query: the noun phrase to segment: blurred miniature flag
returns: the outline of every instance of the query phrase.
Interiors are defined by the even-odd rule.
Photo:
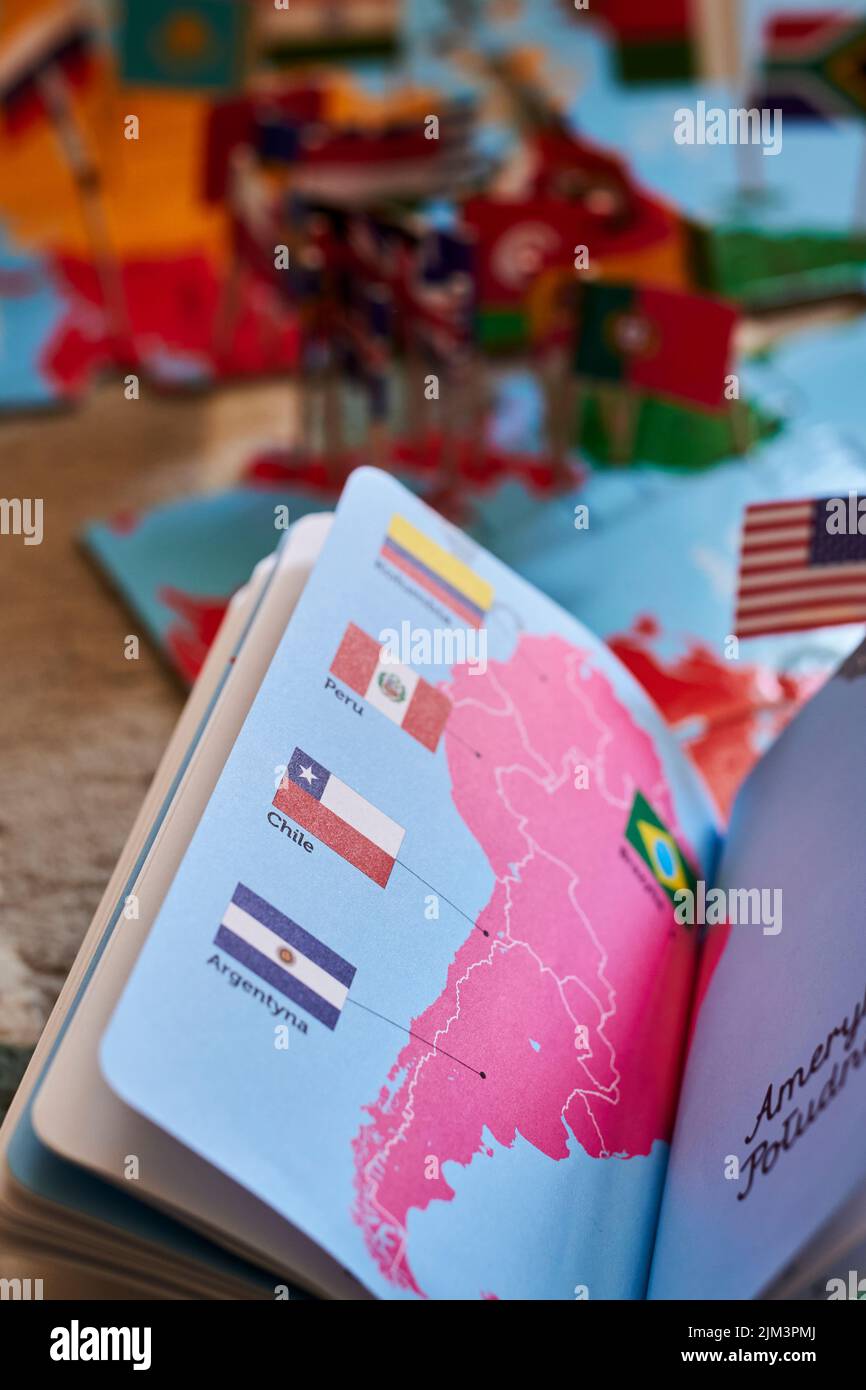
[[[644,3],[640,0],[592,0],[586,8],[586,18],[601,18],[613,32],[618,75],[625,84],[675,83],[700,79],[712,82],[737,81],[742,69],[741,0],[654,0]],[[572,10],[581,19],[584,11]]]
[[[255,23],[256,49],[263,58],[275,66],[288,66],[296,63],[389,56],[396,51],[402,14],[401,0],[288,0],[288,4],[278,8],[269,0],[256,6]]]
[[[476,281],[479,337],[484,346],[496,350],[523,344],[527,334],[526,300],[528,295],[548,272],[567,270],[574,276],[574,245],[585,240],[582,234],[587,225],[580,206],[558,198],[538,197],[516,200],[478,196],[468,200],[464,207],[464,220],[476,239]]]
[[[221,949],[332,1030],[336,1027],[357,969],[313,935],[302,928],[244,885],[238,883],[213,942]]]
[[[832,11],[782,13],[767,24],[760,92],[752,99],[757,105],[781,109],[786,118],[824,121],[840,117],[866,117],[866,20]]]
[[[493,586],[477,575],[465,564],[429,538],[400,515],[394,514],[380,552],[382,558],[421,587],[427,593],[471,626],[480,628],[493,602]]]
[[[866,622],[866,534],[860,532],[859,499],[854,495],[844,499],[816,499],[751,505],[745,509],[741,541],[735,633],[742,637],[799,631],[827,626]]]
[[[245,67],[249,5],[231,0],[123,0],[119,36],[120,77],[127,83],[197,90],[223,90],[240,87]]]
[[[587,14],[605,21],[613,31],[616,47],[618,77],[626,84],[663,83],[689,81],[699,76],[700,69],[693,0],[653,0],[649,3],[638,3],[634,0],[592,0]]]
[[[531,144],[537,156],[537,167],[532,176],[532,196],[560,197],[577,204],[600,220],[615,220],[620,222],[631,209],[637,189],[627,162],[557,122],[532,131]]]
[[[87,79],[92,69],[93,33],[79,12],[65,8],[53,11],[25,26],[5,42],[0,57],[0,105],[7,130],[15,135],[47,112],[41,82],[52,70],[59,71],[68,85],[79,86]]]
[[[382,887],[386,887],[406,831],[319,763],[296,747],[272,804]]]
[[[473,101],[449,100],[439,115],[439,139],[427,139],[423,120],[372,127],[334,128],[321,123],[298,126],[293,121],[282,134],[277,121],[264,124],[257,150],[264,160],[291,164],[294,191],[310,200],[336,201],[340,206],[372,203],[452,190],[476,177],[481,165],[473,147],[477,110]]]
[[[696,876],[681,852],[672,835],[645,798],[640,792],[636,792],[625,833],[627,841],[648,866],[656,880],[672,900],[676,892],[685,889],[695,892]]]
[[[478,241],[478,293],[482,308],[519,304],[539,274],[554,267],[574,268],[574,232],[585,225],[579,209],[563,200],[550,198],[513,199],[496,199],[480,196],[467,200],[463,218]]]
[[[435,751],[451,710],[451,700],[412,669],[396,662],[383,662],[381,645],[353,623],[349,623],[331,666],[331,673],[431,751]]]
[[[712,410],[725,405],[724,393],[738,315],[734,308],[716,299],[675,291],[628,285],[588,283],[582,287],[579,304],[575,364],[576,373],[589,379],[621,383],[651,394],[683,400]]]
[[[226,195],[232,156],[239,146],[247,145],[256,148],[263,137],[261,131],[282,124],[290,131],[322,120],[324,107],[324,91],[318,84],[292,86],[289,91],[264,95],[260,97],[247,95],[215,101],[208,111],[205,142],[204,179],[204,196],[209,201],[221,201]]]

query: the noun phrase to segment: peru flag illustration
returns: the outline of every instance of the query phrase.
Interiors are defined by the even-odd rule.
[[[296,747],[274,799],[273,805],[382,887],[386,887],[406,831],[310,756]]]
[[[349,623],[331,666],[331,673],[431,751],[435,751],[451,710],[451,703],[448,697],[422,678],[411,668],[395,662],[382,662],[379,643],[353,623]]]

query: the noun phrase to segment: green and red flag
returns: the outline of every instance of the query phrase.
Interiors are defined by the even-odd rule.
[[[832,11],[777,14],[767,26],[760,89],[753,99],[755,105],[781,109],[786,118],[823,121],[843,117],[866,117],[866,20]]]
[[[693,24],[692,0],[591,0],[589,14],[605,21],[614,34],[618,74],[621,80],[628,84],[665,83],[695,80],[700,71],[699,48]]]
[[[725,387],[733,349],[733,337],[738,317],[736,309],[721,300],[692,294],[637,285],[590,283],[583,285],[579,300],[575,350],[575,371],[587,379],[626,385],[649,394],[687,402],[708,409],[719,409],[725,405]]]

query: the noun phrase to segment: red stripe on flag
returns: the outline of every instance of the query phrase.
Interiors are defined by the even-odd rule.
[[[806,62],[822,57],[829,45],[848,32],[852,32],[860,17],[825,10],[799,14],[783,14],[771,19],[765,26],[766,61],[790,61],[797,58]]]
[[[422,679],[418,683],[411,699],[402,724],[403,729],[409,733],[431,751],[435,751],[451,710],[451,701],[447,696]]]
[[[593,11],[599,17],[607,21],[621,39],[637,43],[668,39],[684,39],[689,35],[691,27],[691,0],[633,0],[593,0]]]
[[[737,619],[758,619],[766,615],[778,617],[786,611],[793,612],[810,612],[814,610],[823,610],[831,607],[862,608],[866,605],[866,592],[861,595],[851,595],[845,588],[838,592],[826,591],[817,597],[796,599],[792,596],[787,604],[766,602],[747,608],[738,607]]]
[[[395,860],[367,838],[293,782],[284,781],[274,797],[273,805],[291,818],[352,865],[364,873],[383,888],[387,885]]]
[[[747,518],[743,529],[745,535],[768,535],[780,530],[789,530],[795,528],[810,529],[813,521],[811,513],[804,514],[798,509],[780,517],[770,518]]]
[[[784,528],[776,527],[759,534],[747,531],[741,536],[741,549],[744,555],[754,556],[765,551],[802,548],[806,551],[812,538],[812,531],[799,528]]]
[[[806,586],[818,593],[825,589],[833,588],[841,583],[846,587],[862,587],[866,593],[866,575],[862,580],[862,584],[858,584],[858,576],[849,574],[840,577],[834,574],[820,574],[811,569],[804,569],[797,572],[793,572],[784,580],[775,579],[771,570],[769,580],[755,585],[744,584],[741,577],[739,596],[740,600],[761,595],[788,591],[793,588]]]
[[[330,669],[333,675],[361,695],[365,695],[380,659],[380,648],[376,641],[353,623],[349,623]]]
[[[777,613],[770,614],[764,619],[749,615],[735,625],[736,634],[745,638],[759,636],[776,635],[799,631],[813,631],[823,627],[840,626],[861,623],[866,619],[866,609],[854,610],[842,605],[834,605],[813,613],[801,613],[800,609],[786,617]]]

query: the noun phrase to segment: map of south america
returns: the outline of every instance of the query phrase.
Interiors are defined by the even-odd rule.
[[[417,1018],[378,1095],[370,1100],[353,1144],[356,1220],[382,1275],[396,1287],[424,1296],[413,1272],[408,1227],[409,1213],[455,1197],[442,1169],[447,1162],[467,1166],[487,1147],[486,1134],[508,1148],[519,1135],[553,1163],[568,1158],[570,1135],[599,1162],[648,1154],[656,1141],[670,1138],[695,961],[694,936],[674,922],[671,902],[624,836],[636,792],[640,791],[692,861],[653,742],[587,655],[557,636],[522,636],[508,662],[491,662],[483,675],[459,666],[444,688],[454,704],[445,737],[451,792],[458,813],[486,856],[495,880],[492,895],[449,963],[443,989]]]

